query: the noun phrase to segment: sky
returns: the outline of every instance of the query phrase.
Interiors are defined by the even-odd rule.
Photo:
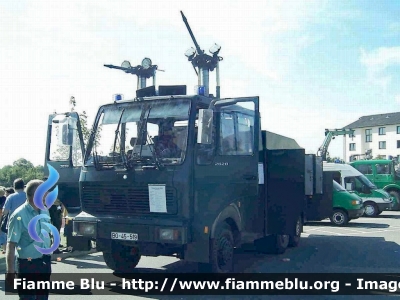
[[[215,42],[221,46],[220,57],[221,97],[259,96],[263,129],[293,138],[309,153],[315,153],[323,141],[325,128],[341,128],[366,115],[400,111],[400,1],[350,1],[346,0],[322,1],[245,1],[241,0],[197,1],[101,1],[62,0],[54,1],[0,0],[0,7],[0,158],[0,168],[24,157],[36,165],[43,165],[48,115],[56,111],[60,113],[69,111],[69,98],[74,95],[77,103],[76,110],[87,112],[91,124],[100,105],[111,102],[115,93],[122,93],[125,99],[134,99],[136,88],[136,76],[104,67],[104,64],[120,65],[125,59],[138,66],[144,57],[149,57],[162,71],[157,72],[157,85],[187,85],[188,94],[194,94],[197,76],[184,54],[187,49],[194,46],[180,15],[183,11],[201,48],[207,51]],[[343,139],[339,136],[331,144],[329,151],[332,156],[343,157]],[[215,93],[215,71],[210,76],[210,91]]]

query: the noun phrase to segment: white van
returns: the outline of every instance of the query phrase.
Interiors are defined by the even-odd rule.
[[[383,190],[378,188],[372,183],[360,172],[351,166],[347,164],[333,163],[323,162],[323,171],[330,171],[334,172],[334,180],[340,184],[344,188],[349,191],[355,192],[358,195],[363,199],[365,210],[364,215],[368,217],[378,216],[382,211],[391,210],[395,203],[389,194]]]

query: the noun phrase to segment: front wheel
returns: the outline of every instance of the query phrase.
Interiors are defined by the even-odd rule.
[[[137,248],[133,248],[121,246],[116,248],[118,249],[113,249],[112,252],[103,252],[103,257],[106,264],[109,268],[116,272],[123,273],[128,273],[132,272],[139,262],[141,258],[141,254]]]
[[[395,208],[393,209],[396,210],[400,210],[400,196],[399,192],[395,191],[390,191],[389,193],[391,196],[396,198],[397,200],[397,204]]]
[[[210,265],[212,273],[229,273],[233,271],[234,242],[233,236],[231,228],[227,223],[223,222],[217,227],[214,239],[211,240],[210,255]]]
[[[332,216],[330,218],[331,223],[332,223],[337,226],[344,226],[348,224],[349,220],[349,218],[347,212],[341,209],[335,209],[333,212]]]
[[[373,217],[377,215],[378,215],[379,210],[376,204],[372,202],[366,202],[364,205],[365,209],[364,214],[364,216],[369,217]]]

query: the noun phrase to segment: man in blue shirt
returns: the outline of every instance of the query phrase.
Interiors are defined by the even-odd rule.
[[[44,182],[40,180],[31,180],[26,187],[26,193],[27,197],[26,202],[16,209],[11,215],[8,224],[8,231],[6,259],[7,266],[6,279],[8,283],[12,284],[16,272],[19,278],[29,281],[46,281],[50,280],[51,270],[51,255],[44,255],[36,249],[35,245],[41,248],[49,249],[51,244],[49,235],[44,235],[41,231],[43,228],[47,233],[49,230],[45,223],[51,224],[49,214],[47,210],[41,210],[34,205],[34,194],[39,185]],[[37,242],[32,239],[27,228],[31,219],[41,214],[46,214],[48,218],[39,219],[36,224],[36,233],[43,242]],[[18,293],[21,299],[48,299],[48,291],[41,292],[35,291],[36,295],[23,295],[27,293],[19,288]],[[18,259],[16,269],[14,269],[14,265],[15,255]]]
[[[14,180],[14,187],[15,193],[8,196],[4,205],[3,211],[3,215],[5,215],[10,212],[10,215],[20,206],[26,201],[26,194],[24,191],[24,181],[20,178]]]

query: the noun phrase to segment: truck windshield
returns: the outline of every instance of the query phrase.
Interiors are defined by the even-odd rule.
[[[184,161],[187,145],[188,125],[190,106],[190,100],[175,99],[171,100],[126,103],[118,105],[112,105],[104,107],[100,113],[98,125],[92,134],[92,142],[87,150],[89,154],[85,166],[94,165],[97,167],[111,167],[117,165],[122,165],[126,167],[137,164],[180,164]]]

